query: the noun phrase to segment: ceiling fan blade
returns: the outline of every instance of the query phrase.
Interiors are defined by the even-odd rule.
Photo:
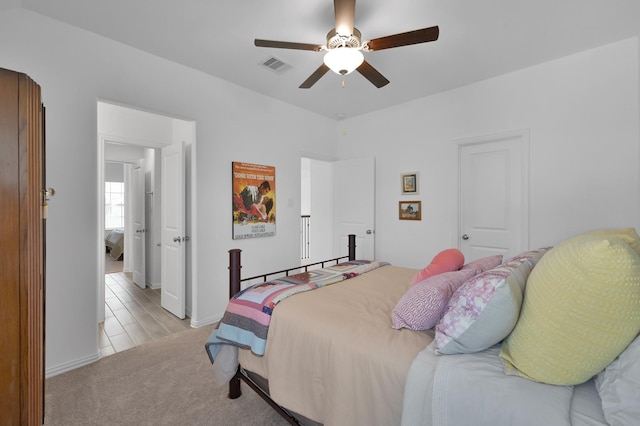
[[[374,51],[421,43],[434,41],[438,39],[439,33],[439,27],[437,26],[392,35],[374,39],[367,42],[368,48],[369,50]]]
[[[334,0],[335,28],[337,34],[345,36],[349,36],[353,34],[355,18],[355,0]]]
[[[318,69],[311,74],[299,87],[305,89],[311,88],[317,81],[329,71],[329,69],[323,62]]]
[[[276,48],[291,49],[299,50],[320,51],[323,47],[316,44],[289,42],[277,41],[269,40],[255,39],[254,42],[255,46],[260,47]]]
[[[365,60],[356,70],[368,80],[378,88],[380,88],[388,84],[389,80],[387,79],[379,72]]]

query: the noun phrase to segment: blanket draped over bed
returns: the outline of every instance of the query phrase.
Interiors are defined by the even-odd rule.
[[[263,283],[253,285],[235,295],[229,302],[219,326],[212,334],[206,345],[208,354],[213,362],[221,349],[221,345],[230,344],[243,348],[250,348],[255,355],[264,355],[266,344],[266,340],[273,310],[278,303],[290,296],[339,282],[362,274],[388,264],[384,262],[378,262],[362,260],[355,260],[324,268],[304,272]]]

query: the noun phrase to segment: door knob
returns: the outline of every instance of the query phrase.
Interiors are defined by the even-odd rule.
[[[54,196],[56,192],[54,188],[49,187],[49,188],[44,189],[43,191],[45,198],[47,198],[51,196]]]
[[[463,234],[461,238],[464,240],[468,240],[470,238],[468,234]]]
[[[178,237],[174,237],[173,239],[173,243],[174,242],[180,243],[182,239],[181,238],[179,235]]]

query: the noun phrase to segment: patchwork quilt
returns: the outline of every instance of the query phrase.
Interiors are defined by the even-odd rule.
[[[229,302],[225,313],[218,327],[212,334],[205,346],[212,362],[214,361],[222,345],[229,344],[243,348],[247,348],[257,355],[264,355],[266,344],[266,340],[273,310],[278,303],[290,296],[336,283],[362,274],[388,264],[384,262],[361,260],[355,260],[320,269],[308,271],[262,283],[253,285],[235,295]]]

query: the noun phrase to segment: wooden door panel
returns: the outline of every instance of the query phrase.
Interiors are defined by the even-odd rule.
[[[25,424],[34,425],[43,423],[44,357],[44,243],[42,218],[44,134],[40,87],[24,74],[0,69],[0,132],[0,245],[0,340],[2,344],[3,355],[0,359],[0,398],[2,402],[0,413],[0,424]]]
[[[0,385],[0,397],[3,407],[0,411],[0,424],[11,424],[13,419],[20,418],[20,387],[16,385],[20,379],[20,304],[19,284],[20,274],[20,234],[19,230],[20,206],[19,177],[19,146],[17,142],[18,128],[18,79],[16,74],[5,70],[0,70],[0,110],[0,216],[2,223],[0,230],[0,319],[0,338],[3,354],[0,358]]]

